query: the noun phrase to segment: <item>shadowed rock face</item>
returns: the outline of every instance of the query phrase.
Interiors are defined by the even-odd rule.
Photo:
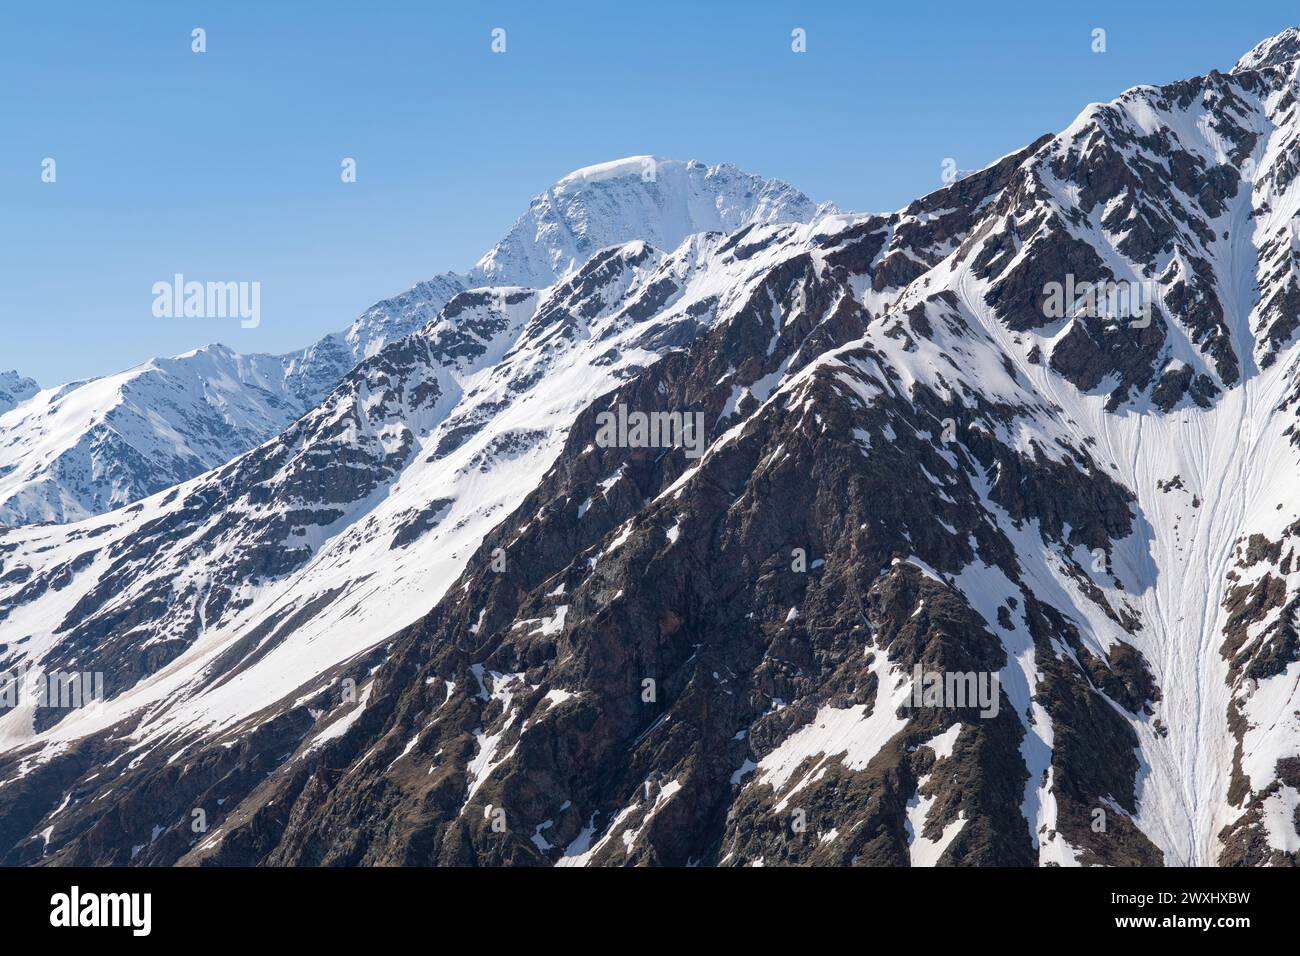
[[[108,543],[89,537],[44,564],[25,539],[0,539],[0,614],[15,619],[89,580],[45,664],[108,670],[115,695],[184,662],[214,626],[238,628],[247,583],[292,580],[324,553],[347,570],[238,634],[168,710],[218,696],[355,590],[400,576],[399,561],[451,520],[458,499],[433,487],[381,523],[369,509],[445,461],[490,486],[507,462],[555,440],[555,452],[493,518],[433,608],[399,631],[359,635],[354,650],[222,722],[144,726],[128,711],[56,748],[39,739],[0,755],[0,859],[9,863],[191,865],[1022,865],[1295,864],[1300,832],[1284,812],[1300,787],[1300,704],[1289,696],[1300,654],[1300,506],[1274,472],[1297,461],[1293,247],[1277,221],[1299,134],[1285,35],[1223,74],[1137,90],[1085,112],[1073,125],[890,215],[831,217],[808,227],[751,223],[662,252],[643,242],[601,249],[550,289],[472,289],[451,299],[430,327],[375,354],[281,438],[182,489],[139,529]],[[600,420],[617,409],[701,416],[707,441],[700,458],[669,442],[608,443]],[[1148,281],[1160,294],[1146,321],[1074,307],[1052,315],[1049,286]],[[546,420],[520,411],[577,354],[581,376],[609,375],[600,394]],[[187,552],[238,544],[213,570],[206,596],[175,594],[163,551],[183,530]],[[351,565],[322,533],[382,541],[385,561]],[[128,608],[109,599],[127,586],[140,595]],[[16,640],[0,662],[24,659]]]

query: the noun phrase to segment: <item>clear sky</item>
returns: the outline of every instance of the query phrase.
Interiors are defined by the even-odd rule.
[[[1111,99],[1128,87],[1225,69],[1259,40],[1300,21],[1300,6],[1271,0],[961,2],[553,2],[485,3],[247,0],[84,0],[0,5],[0,371],[13,367],[47,385],[102,374],[218,340],[243,352],[285,352],[345,326],[366,307],[444,269],[466,269],[507,230],[531,197],[573,168],[637,153],[737,164],[853,210],[891,210],[938,186],[944,158],[973,169],[1067,124],[1089,102]],[[193,279],[260,281],[262,321],[254,330],[232,321],[154,318],[151,286],[178,271]],[[356,158],[358,182],[340,182],[342,158]],[[807,53],[791,52],[791,29],[807,30]],[[194,27],[206,29],[207,53],[190,52]],[[490,51],[494,27],[506,29],[506,53]],[[1092,29],[1106,29],[1106,53],[1092,53]],[[56,159],[57,182],[40,181],[44,158]]]

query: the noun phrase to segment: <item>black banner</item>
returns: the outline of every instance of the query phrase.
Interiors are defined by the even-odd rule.
[[[875,869],[689,870],[632,870],[567,873],[532,870],[369,869],[365,870],[211,869],[168,870],[1,869],[0,912],[11,944],[31,936],[113,940],[128,945],[161,942],[375,942],[377,933],[428,933],[435,925],[450,933],[479,922],[490,933],[563,926],[572,934],[625,917],[647,931],[646,919],[711,918],[761,938],[774,921],[786,928],[802,924],[826,933],[842,926],[863,941],[910,926],[928,939],[969,940],[973,931],[1007,943],[1046,931],[1065,939],[1199,937],[1223,946],[1254,931],[1279,932],[1293,927],[1297,879],[1294,871],[1205,869],[1131,870],[1004,869],[892,870]]]

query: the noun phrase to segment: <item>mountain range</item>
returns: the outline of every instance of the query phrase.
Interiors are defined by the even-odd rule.
[[[138,428],[127,443],[147,460],[174,430],[195,458],[161,488],[77,485],[49,468],[9,498],[13,527],[0,532],[0,670],[101,675],[107,700],[74,710],[17,699],[0,709],[0,860],[43,865],[1295,865],[1300,854],[1300,427],[1300,298],[1296,222],[1300,209],[1300,30],[1265,39],[1233,68],[1091,104],[1070,124],[889,214],[847,214],[737,169],[634,158],[578,171],[548,190],[468,277],[439,276],[292,360],[205,350],[173,360],[204,384],[170,408],[218,408],[248,429],[226,461],[200,462],[198,418]],[[701,455],[677,441],[609,438],[608,421],[631,413],[703,421]],[[37,434],[59,400],[9,376],[0,442]],[[161,399],[132,400],[106,378],[64,393],[145,417]],[[89,436],[87,446],[115,464],[129,454]],[[167,381],[165,361],[132,380]]]
[[[430,323],[453,296],[469,288],[493,285],[549,286],[605,246],[640,238],[671,249],[689,234],[712,230],[728,231],[754,223],[803,221],[834,207],[817,205],[785,183],[748,174],[728,164],[684,163],[644,156],[575,171],[538,196],[505,236],[466,274],[446,272],[369,308],[344,331],[328,335],[304,350],[284,355],[242,355],[218,344],[171,358],[158,358],[121,373],[41,391],[13,371],[0,377],[0,526],[76,521],[131,503],[222,464],[273,437],[316,406],[356,363]]]

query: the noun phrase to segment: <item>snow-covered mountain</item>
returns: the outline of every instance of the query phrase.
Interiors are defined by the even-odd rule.
[[[730,164],[706,165],[697,161],[684,162],[649,156],[636,156],[580,169],[565,177],[532,201],[526,214],[517,221],[507,236],[478,262],[470,277],[470,285],[515,284],[543,288],[588,260],[598,249],[636,239],[643,239],[659,249],[674,249],[689,235],[702,232],[731,232],[749,225],[806,222],[836,210],[832,203],[817,204],[789,184],[747,173]]]
[[[16,371],[0,372],[0,415],[39,392],[39,387],[34,380],[22,376]]]
[[[1300,855],[1300,374],[1298,33],[1289,31],[1258,46],[1235,68],[1089,105],[1070,126],[889,215],[844,215],[688,235],[669,249],[641,239],[604,248],[542,289],[509,284],[457,293],[421,330],[377,350],[283,434],[223,466],[132,506],[75,524],[0,532],[0,668],[103,673],[110,701],[75,711],[18,703],[0,717],[0,858],[9,863],[138,864],[1294,865]],[[605,417],[628,412],[703,416],[703,454],[664,442],[610,441]],[[1152,296],[1130,311],[1114,290]]]
[[[327,336],[301,352],[278,356],[238,354],[219,344],[172,358],[153,360],[119,374],[40,391],[11,372],[0,378],[0,526],[78,520],[136,501],[224,463],[272,437],[320,402],[350,369],[385,346],[427,325],[453,296],[468,288],[487,285],[549,286],[603,247],[639,239],[672,249],[689,234],[759,223],[808,221],[832,206],[818,206],[784,182],[757,177],[731,166],[635,157],[571,173],[535,199],[507,235],[469,274],[443,273],[365,311],[347,330]]]

